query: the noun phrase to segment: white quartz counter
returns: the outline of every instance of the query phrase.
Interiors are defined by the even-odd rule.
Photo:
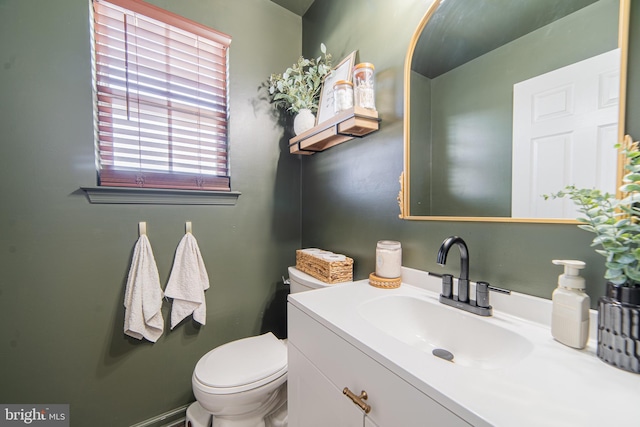
[[[577,350],[567,347],[553,339],[550,332],[551,301],[515,293],[509,296],[491,293],[494,316],[486,318],[470,314],[474,321],[493,323],[523,336],[533,344],[531,351],[521,359],[502,367],[491,369],[463,366],[440,359],[429,353],[406,344],[373,326],[357,313],[361,303],[383,296],[404,295],[437,300],[441,280],[418,270],[403,268],[403,285],[396,289],[380,289],[369,285],[368,280],[333,286],[325,289],[290,295],[289,302],[429,396],[474,426],[530,427],[607,426],[640,426],[640,376],[611,366],[598,359],[595,354],[594,323],[588,347],[584,350]],[[447,328],[447,324],[434,324],[433,328]]]

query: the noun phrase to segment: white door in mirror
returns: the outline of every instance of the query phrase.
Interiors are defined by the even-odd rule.
[[[574,185],[585,188],[596,188],[612,193],[616,191],[617,152],[615,148],[617,137],[619,90],[620,49],[614,50],[533,78],[514,85],[512,199],[512,217],[531,218],[562,218],[575,219],[578,214],[572,201],[563,199],[545,200],[542,195],[558,192],[568,185]]]

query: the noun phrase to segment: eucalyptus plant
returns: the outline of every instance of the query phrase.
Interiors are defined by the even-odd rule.
[[[268,81],[269,88],[269,92],[272,98],[272,102],[276,107],[284,109],[292,113],[297,113],[302,109],[310,109],[313,113],[317,112],[321,88],[323,80],[331,71],[331,54],[327,53],[326,46],[322,43],[320,47],[322,55],[317,58],[307,59],[301,56],[295,64],[288,68],[281,74],[271,74]]]
[[[580,228],[596,234],[592,243],[593,247],[601,247],[595,251],[604,256],[606,269],[605,278],[613,284],[629,287],[640,287],[640,209],[638,205],[640,198],[640,153],[638,149],[638,142],[632,142],[631,138],[627,136],[623,145],[617,145],[627,159],[625,167],[626,173],[623,179],[623,184],[620,188],[620,199],[612,194],[595,189],[580,189],[573,186],[568,186],[563,190],[551,195],[544,195],[545,199],[552,198],[563,198],[567,197],[575,203],[579,211],[583,216],[578,218]]]

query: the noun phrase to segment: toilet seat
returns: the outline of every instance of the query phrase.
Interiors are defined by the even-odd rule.
[[[194,371],[194,379],[206,389],[209,394],[225,394],[238,393],[256,388],[269,383],[286,374],[287,370],[287,346],[270,332],[263,335],[245,338],[225,344],[210,351],[199,360]]]

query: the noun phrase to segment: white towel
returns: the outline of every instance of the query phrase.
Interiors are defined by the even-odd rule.
[[[191,233],[187,232],[178,246],[169,280],[164,294],[173,299],[171,318],[171,330],[185,318],[193,313],[193,319],[203,325],[206,323],[206,305],[204,291],[209,288],[209,281],[207,273],[196,239]]]
[[[155,343],[163,333],[164,321],[161,311],[163,294],[160,284],[158,272],[151,246],[147,236],[142,234],[136,243],[126,286],[124,304],[125,308],[124,333],[138,339],[144,338]]]

